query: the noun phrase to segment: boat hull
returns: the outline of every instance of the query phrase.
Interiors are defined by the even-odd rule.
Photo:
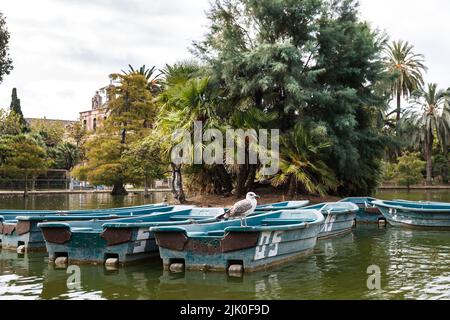
[[[405,208],[397,207],[390,207],[382,205],[377,205],[377,206],[390,225],[395,226],[418,228],[450,229],[450,210],[446,212],[437,212],[427,211],[423,209],[418,209],[403,207]]]
[[[190,224],[194,219],[198,223],[215,220],[216,216],[223,214],[224,208],[191,208],[172,212],[152,215],[145,218],[141,223],[139,218],[134,219],[130,218],[117,220],[95,225],[74,223],[46,224],[40,225],[44,238],[50,262],[61,256],[67,257],[69,263],[104,264],[108,258],[116,258],[119,265],[124,265],[151,257],[158,256],[158,248],[153,233],[149,231],[150,227],[158,225],[177,225]]]
[[[328,202],[306,207],[305,206],[304,210],[311,209],[320,211],[325,218],[319,233],[318,238],[321,239],[329,238],[345,234],[351,231],[358,212],[359,208],[355,203],[351,202]]]
[[[301,257],[309,255],[316,244],[319,232],[324,219],[322,214],[316,210],[307,210],[291,211],[287,210],[278,212],[261,214],[247,218],[249,227],[240,227],[240,221],[235,220],[198,226],[179,228],[151,228],[154,232],[159,249],[160,255],[163,261],[164,269],[169,270],[173,264],[181,263],[186,270],[219,271],[229,271],[231,266],[241,266],[245,272],[257,271]],[[308,221],[303,218],[305,214],[309,215]]]
[[[90,264],[103,264],[109,258],[117,258],[119,263],[123,265],[155,256],[157,256],[158,250],[153,234],[148,231],[148,228],[127,228],[122,230],[116,229],[117,230],[106,229],[101,232],[70,232],[70,227],[59,227],[61,228],[44,229],[43,232],[46,239],[46,246],[50,262],[54,262],[56,258],[63,256],[68,258],[68,263],[81,264],[85,263]],[[70,234],[70,240],[61,239],[59,242],[58,237],[63,234]]]
[[[142,211],[155,209],[158,208],[166,207],[169,205],[163,204],[149,204],[147,205],[136,206],[130,207],[108,208],[100,209],[94,209],[72,210],[0,210],[0,216],[6,220],[10,220],[15,219],[19,216],[38,216],[43,215],[47,216],[54,215],[86,215],[109,214],[114,214],[129,213],[136,212],[137,214]]]
[[[44,222],[69,221],[82,221],[95,220],[104,221],[100,223],[105,223],[107,220],[134,216],[142,216],[155,213],[159,213],[172,210],[175,206],[148,206],[148,208],[141,209],[133,211],[120,211],[108,213],[101,213],[93,215],[84,214],[82,215],[75,215],[71,214],[67,215],[44,215],[18,216],[18,221],[14,220],[6,221],[0,220],[0,238],[2,248],[8,250],[15,250],[21,246],[28,251],[45,251],[46,247],[44,237],[38,224]]]
[[[41,231],[37,227],[37,223],[33,223],[24,221],[20,221],[17,223],[0,223],[0,228],[1,246],[2,250],[16,250],[19,246],[23,246],[29,251],[41,251],[45,250],[44,242]]]
[[[340,202],[351,202],[357,205],[359,209],[355,216],[356,223],[368,224],[375,223],[379,223],[380,220],[384,220],[383,216],[378,208],[372,205],[372,201],[376,200],[375,198],[367,197],[352,197],[350,198],[346,198],[341,200]]]
[[[255,235],[254,246],[247,249],[238,249],[228,252],[223,252],[220,247],[220,243],[215,240],[211,240],[206,242],[202,239],[190,239],[187,245],[190,249],[179,251],[160,246],[160,255],[163,261],[164,270],[168,270],[171,264],[182,259],[186,270],[209,271],[226,271],[230,264],[236,262],[243,265],[245,272],[253,272],[264,269],[311,254],[316,243],[319,226],[308,229],[278,233],[272,232],[262,232]],[[239,243],[238,234],[235,241]],[[172,235],[168,234],[163,237],[169,237]],[[207,245],[207,250],[203,249]],[[162,240],[161,236],[158,240]]]
[[[351,211],[349,212],[328,213],[324,213],[325,220],[321,228],[319,235],[319,239],[325,239],[346,234],[352,231],[353,224],[357,214],[357,211]]]

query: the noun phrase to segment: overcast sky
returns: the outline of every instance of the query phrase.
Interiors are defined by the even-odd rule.
[[[193,40],[201,39],[207,23],[204,12],[210,7],[207,0],[40,0],[0,0],[0,11],[7,17],[7,25],[11,34],[10,53],[14,61],[14,70],[0,86],[0,107],[9,107],[12,87],[17,87],[25,117],[42,117],[64,119],[78,119],[78,112],[90,109],[90,100],[96,89],[108,84],[108,74],[126,69],[128,64],[163,67],[165,63],[171,63],[190,57],[188,48]],[[436,82],[442,87],[450,87],[450,68],[448,62],[450,43],[446,38],[450,31],[448,16],[450,12],[450,1],[443,0],[360,0],[362,17],[372,22],[373,26],[387,31],[392,39],[405,39],[415,45],[417,52],[425,54],[428,67],[427,82]]]

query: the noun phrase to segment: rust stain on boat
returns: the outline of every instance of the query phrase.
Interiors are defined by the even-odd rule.
[[[19,221],[16,226],[16,234],[18,235],[22,235],[27,233],[30,232],[31,228],[31,224],[30,221]]]
[[[71,233],[68,229],[64,228],[45,228],[41,230],[46,241],[53,243],[59,244],[63,244],[67,242],[71,239]]]
[[[227,252],[245,249],[255,247],[257,243],[259,236],[259,232],[251,232],[253,233],[245,232],[240,233],[238,232],[234,232],[232,233],[228,233],[221,241],[221,252]]]
[[[159,246],[173,250],[179,251],[183,250],[187,241],[187,237],[184,233],[176,232],[168,232],[166,233],[158,233],[156,237],[156,241],[158,245]]]
[[[112,246],[122,244],[131,241],[132,235],[132,229],[130,228],[124,228],[114,229],[106,228],[100,235],[103,239],[107,241],[108,246]]]
[[[371,214],[381,214],[381,213],[378,208],[365,208],[365,212]]]
[[[14,232],[16,228],[16,224],[11,224],[13,225],[8,224],[4,225],[3,223],[2,228],[2,234],[6,235],[10,235]]]
[[[192,238],[188,239],[185,234],[178,232],[174,232],[172,233],[159,233],[156,237],[158,245],[165,248],[178,251],[188,250],[195,253],[206,254],[213,254],[234,251],[255,247],[259,237],[259,232],[251,233],[229,233],[223,238],[219,239],[200,239]]]

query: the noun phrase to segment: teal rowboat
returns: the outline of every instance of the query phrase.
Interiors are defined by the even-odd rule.
[[[42,231],[45,241],[50,261],[54,261],[60,257],[66,257],[69,263],[103,263],[113,260],[115,264],[124,264],[157,255],[158,251],[153,234],[149,231],[149,227],[160,225],[175,225],[216,221],[216,217],[224,213],[224,208],[198,208],[192,207],[183,209],[178,207],[166,212],[143,216],[118,219],[107,221],[61,222],[41,223],[37,225]]]
[[[358,206],[356,204],[349,202],[331,202],[327,203],[323,203],[306,207],[303,209],[311,209],[320,211],[324,215],[325,219],[320,231],[318,238],[320,239],[328,238],[340,235],[345,234],[351,231],[356,215],[359,210]]]
[[[450,228],[450,203],[426,202],[417,202],[400,200],[398,201],[391,201],[377,200],[372,203],[379,209],[390,225],[395,226],[433,228],[442,228],[446,229]]]
[[[356,223],[377,223],[381,220],[385,220],[383,216],[377,207],[373,205],[373,201],[378,199],[371,197],[351,197],[340,200],[339,202],[351,202],[355,204],[360,208],[356,215]]]
[[[5,220],[9,220],[14,219],[18,216],[52,215],[80,215],[107,214],[111,214],[125,212],[131,213],[149,209],[158,208],[167,206],[168,205],[159,203],[157,204],[151,204],[138,206],[114,208],[96,209],[72,210],[0,210],[0,214]]]
[[[309,200],[303,200],[301,201],[289,201],[274,203],[270,204],[258,205],[255,210],[258,211],[270,211],[287,210],[298,209],[306,206],[309,204]]]
[[[324,220],[323,214],[316,210],[284,210],[280,211],[258,214],[247,217],[247,226],[241,226],[240,219],[233,219],[212,223],[187,225],[183,226],[163,226],[153,227],[149,230],[154,233],[158,245],[160,249],[160,255],[163,261],[164,269],[174,271],[175,268],[184,268],[188,270],[219,271],[226,271],[233,272],[238,270],[255,271],[288,261],[311,253],[316,243],[319,232]]]
[[[173,210],[173,206],[156,206],[136,207],[123,210],[111,211],[103,213],[85,214],[72,214],[68,215],[64,214],[58,214],[44,215],[38,214],[27,216],[18,216],[13,219],[6,219],[0,215],[0,235],[1,245],[3,249],[16,249],[22,246],[21,250],[36,250],[45,249],[45,243],[40,229],[37,227],[38,223],[54,221],[97,221],[115,219],[122,217],[138,216],[164,212]]]

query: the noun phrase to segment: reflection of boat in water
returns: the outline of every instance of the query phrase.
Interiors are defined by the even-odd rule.
[[[42,287],[42,273],[45,266],[43,264],[44,258],[44,254],[20,254],[13,252],[2,250],[0,253],[0,299],[20,299],[18,298],[34,299],[39,298]]]
[[[13,273],[18,275],[27,277],[37,275],[35,276],[40,276],[45,266],[43,262],[45,258],[45,254],[41,253],[27,254],[20,254],[13,251],[3,250],[0,253],[0,275],[4,274]]]
[[[272,269],[245,274],[241,277],[230,277],[225,273],[190,271],[176,274],[165,271],[159,279],[158,292],[158,299],[206,299],[210,300],[221,299],[229,300],[240,299],[302,299],[304,291],[309,293],[320,290],[316,285],[312,285],[320,275],[317,268],[315,257],[309,257],[309,258],[274,267]],[[295,295],[290,294],[295,291]],[[304,290],[305,286],[309,287]]]
[[[158,278],[161,274],[160,261],[153,261],[149,260],[147,265],[142,265],[144,264],[109,270],[103,266],[93,265],[72,265],[67,268],[58,269],[50,263],[44,273],[44,280],[41,298],[46,299],[60,298],[65,299],[125,299],[129,300],[146,299],[155,299],[155,288],[158,283]],[[79,269],[79,282],[73,281],[70,277],[74,275]]]

